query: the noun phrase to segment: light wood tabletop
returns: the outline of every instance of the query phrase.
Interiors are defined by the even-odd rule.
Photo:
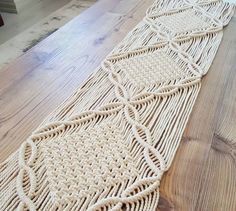
[[[105,57],[144,16],[147,9],[154,0],[101,0],[90,8],[34,47],[7,67],[0,71],[0,161],[4,160],[17,149],[20,145],[43,120],[47,116],[61,103],[72,94],[75,89],[90,75]],[[208,74],[203,78],[201,90],[196,102],[179,148],[171,167],[162,179],[160,200],[157,210],[172,210],[189,211],[194,210],[205,211],[236,211],[236,58],[236,17],[233,17],[229,25],[225,28],[223,40]]]

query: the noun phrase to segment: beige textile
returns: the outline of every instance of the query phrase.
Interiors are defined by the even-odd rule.
[[[22,145],[19,149],[0,165],[0,210],[133,210],[148,211],[156,209],[159,197],[159,186],[162,175],[170,166],[173,159],[189,116],[201,86],[201,79],[207,72],[217,51],[223,35],[223,27],[227,25],[233,14],[234,5],[217,0],[201,0],[197,1],[183,0],[158,0],[148,9],[145,17],[106,58],[96,72],[62,105],[54,111]]]

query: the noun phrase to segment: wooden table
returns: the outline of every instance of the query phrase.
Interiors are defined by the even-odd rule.
[[[152,0],[100,0],[98,3],[70,22],[22,56],[5,69],[0,70],[0,162],[5,159],[20,146],[20,145],[50,112],[71,94],[94,70],[108,53],[144,16],[147,7],[151,4]],[[222,43],[209,72],[202,82],[202,88],[184,134],[182,141],[170,170],[165,174],[161,184],[161,196],[158,210],[177,210],[184,211],[196,210],[203,211],[218,210],[227,211],[236,211],[236,58],[236,16],[225,30]]]

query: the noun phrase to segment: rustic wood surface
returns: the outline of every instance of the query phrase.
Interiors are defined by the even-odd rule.
[[[69,96],[94,70],[112,49],[144,16],[146,10],[153,0],[100,0],[99,2],[33,48],[6,68],[0,71],[0,162],[5,159],[20,146],[20,145],[51,111]],[[216,57],[208,73],[202,81],[202,87],[186,129],[181,143],[170,170],[162,178],[160,202],[157,210],[170,210],[189,211],[194,210],[205,211],[236,211],[236,205],[236,70],[236,17],[234,17],[224,32],[224,37]]]

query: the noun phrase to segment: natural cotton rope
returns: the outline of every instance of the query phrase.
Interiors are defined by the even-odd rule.
[[[201,77],[206,74],[212,62],[222,38],[223,26],[227,25],[233,13],[233,6],[218,0],[201,0],[194,2],[187,0],[157,0],[148,10],[146,16],[107,57],[97,71],[89,78],[85,84],[58,109],[44,121],[41,125],[22,145],[19,150],[7,159],[0,167],[0,210],[144,210],[155,210],[158,203],[159,193],[159,182],[164,172],[168,170],[179,144],[182,134],[199,91]]]

